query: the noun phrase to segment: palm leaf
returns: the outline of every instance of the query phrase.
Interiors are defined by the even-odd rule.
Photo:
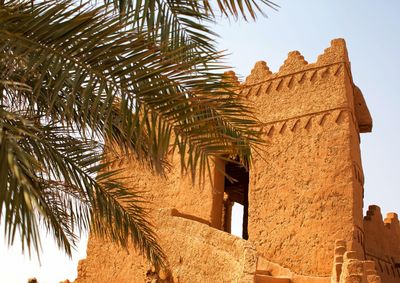
[[[191,54],[199,52],[207,53],[216,51],[215,37],[217,36],[209,25],[215,24],[216,18],[216,13],[219,12],[226,17],[232,16],[237,20],[240,16],[246,20],[250,17],[255,20],[258,14],[266,16],[263,9],[265,7],[275,10],[280,6],[269,0],[262,0],[258,1],[254,0],[229,0],[219,0],[212,2],[205,0],[201,1],[185,0],[174,1],[170,0],[106,0],[107,5],[113,5],[120,14],[125,16],[128,15],[132,20],[133,28],[140,30],[144,28],[151,31],[156,41],[159,40],[164,50],[176,49],[183,46],[187,47],[181,55],[181,61],[186,60],[187,53]]]
[[[14,114],[2,112],[2,132],[0,148],[0,162],[4,176],[1,189],[0,210],[4,214],[6,239],[12,244],[18,230],[27,246],[40,247],[40,236],[37,228],[39,219],[45,228],[53,234],[57,244],[69,254],[78,236],[75,231],[84,231],[90,228],[96,234],[119,241],[121,245],[126,245],[130,234],[136,246],[157,266],[164,264],[164,256],[146,219],[146,211],[139,205],[143,200],[132,190],[128,190],[120,185],[119,181],[112,177],[118,172],[110,171],[104,171],[107,164],[101,162],[104,158],[101,147],[96,143],[79,140],[69,135],[63,128],[50,126],[33,126],[27,121]],[[121,206],[122,201],[127,204]]]
[[[224,55],[211,48],[194,48],[192,44],[163,45],[165,33],[156,31],[162,26],[149,25],[150,21],[146,21],[137,29],[131,29],[136,23],[129,14],[123,19],[105,6],[93,7],[88,4],[77,5],[68,1],[28,2],[8,1],[0,5],[0,145],[1,187],[0,212],[6,225],[5,233],[11,245],[18,229],[28,248],[39,249],[38,219],[52,232],[60,247],[70,253],[78,232],[89,228],[94,232],[125,244],[130,235],[137,247],[145,253],[150,260],[159,265],[164,264],[164,256],[156,241],[141,205],[142,201],[131,188],[123,188],[117,178],[118,172],[106,171],[107,164],[102,164],[104,150],[108,144],[119,144],[126,152],[133,153],[137,159],[148,163],[160,173],[167,167],[166,156],[174,151],[181,156],[182,170],[204,175],[214,157],[237,156],[247,165],[251,159],[250,148],[260,143],[257,128],[258,124],[244,98],[235,92],[235,86],[222,78],[225,66],[220,63]],[[187,9],[199,9],[192,3],[188,3]]]

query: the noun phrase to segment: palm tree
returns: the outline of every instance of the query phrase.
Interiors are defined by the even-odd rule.
[[[205,24],[215,19],[213,6],[206,0],[202,2],[190,0],[178,1],[122,0],[102,5],[69,1],[12,1],[0,1],[0,218],[8,244],[20,237],[24,248],[40,252],[40,226],[53,235],[59,247],[69,255],[81,231],[89,230],[98,235],[110,238],[125,246],[129,238],[157,267],[164,264],[164,255],[146,218],[146,212],[139,204],[143,201],[134,189],[122,187],[117,178],[118,171],[109,170],[103,155],[110,144],[118,144],[126,152],[151,166],[156,172],[161,173],[167,165],[166,156],[174,151],[181,155],[182,171],[205,173],[213,156],[237,156],[247,165],[250,161],[250,148],[258,143],[257,122],[242,97],[234,92],[234,85],[223,79],[223,54],[216,50],[213,33]],[[255,1],[233,1],[217,0],[217,9],[227,16],[249,15],[254,18],[261,9]],[[275,7],[267,0],[259,2]]]

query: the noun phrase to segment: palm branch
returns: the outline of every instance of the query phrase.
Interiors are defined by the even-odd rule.
[[[128,16],[132,21],[133,28],[140,30],[144,27],[150,31],[156,39],[161,39],[160,42],[163,48],[170,49],[176,49],[182,46],[187,47],[182,52],[180,60],[185,60],[186,54],[215,52],[216,50],[216,45],[215,38],[218,36],[209,25],[215,25],[218,11],[223,16],[237,19],[241,17],[247,20],[250,18],[255,20],[258,14],[266,16],[263,8],[267,7],[276,11],[279,6],[270,0],[230,0],[232,1],[222,0],[211,1],[181,0],[106,0],[105,3],[112,6],[122,15]]]
[[[126,152],[133,153],[137,159],[148,163],[160,173],[165,168],[166,156],[175,150],[181,157],[183,170],[206,172],[212,158],[220,156],[238,156],[246,164],[250,162],[250,147],[259,143],[257,123],[243,98],[231,90],[235,87],[222,78],[225,67],[220,63],[223,55],[212,48],[194,48],[192,44],[162,45],[164,33],[156,32],[161,26],[155,27],[140,15],[135,19],[130,15],[116,15],[107,5],[94,7],[86,3],[79,4],[69,1],[26,2],[8,0],[0,5],[0,219],[4,224],[6,237],[10,245],[19,233],[28,249],[40,250],[39,226],[43,225],[55,238],[59,246],[69,254],[80,231],[87,229],[126,245],[129,238],[157,266],[163,265],[165,259],[141,205],[142,201],[133,188],[124,188],[117,178],[118,171],[109,170],[103,153],[108,144],[119,144]],[[137,19],[145,23],[136,29]]]

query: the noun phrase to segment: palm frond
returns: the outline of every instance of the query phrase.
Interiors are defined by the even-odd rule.
[[[258,123],[243,97],[235,92],[232,84],[223,80],[224,65],[220,63],[224,55],[211,48],[194,48],[192,43],[165,47],[162,33],[154,33],[159,27],[142,25],[140,29],[131,29],[135,23],[129,15],[122,19],[106,6],[93,7],[86,3],[77,5],[69,1],[26,2],[6,1],[0,8],[0,192],[0,212],[6,224],[6,233],[11,244],[18,228],[28,247],[39,248],[38,219],[53,233],[59,245],[69,253],[76,237],[75,228],[79,231],[89,228],[93,231],[125,244],[130,234],[134,243],[155,263],[163,264],[164,255],[156,242],[138,196],[131,190],[122,187],[116,178],[117,172],[107,171],[102,163],[105,143],[119,144],[124,150],[135,153],[136,158],[148,163],[160,173],[165,168],[167,155],[174,151],[181,156],[182,171],[204,174],[213,158],[223,156],[237,156],[247,165],[251,160],[250,148],[260,143],[257,129]]]
[[[210,137],[208,145],[217,146],[226,149],[226,145],[241,151],[237,144],[249,145],[247,141],[254,141],[255,133],[251,128],[257,124],[242,97],[229,90],[227,83],[222,82],[222,74],[216,72],[225,68],[218,61],[222,55],[218,53],[209,54],[194,53],[188,62],[179,61],[180,52],[175,50],[165,54],[146,34],[123,30],[128,23],[123,23],[109,12],[99,8],[97,13],[92,11],[85,13],[69,9],[67,4],[50,7],[47,13],[58,17],[47,22],[29,8],[29,19],[24,15],[25,22],[20,21],[22,17],[8,20],[11,32],[3,32],[4,49],[12,50],[11,58],[28,57],[28,62],[17,62],[23,70],[24,78],[16,71],[5,75],[13,81],[28,81],[34,92],[25,92],[28,111],[37,114],[47,115],[63,123],[76,124],[83,135],[90,128],[93,134],[115,137],[114,129],[119,128],[124,132],[129,133],[128,138],[144,139],[159,130],[160,120],[168,124],[160,137],[168,137],[171,129],[180,138],[198,140],[202,129],[204,142]],[[159,159],[148,150],[151,159],[159,163]],[[40,32],[46,28],[54,31],[46,33]],[[217,137],[214,142],[210,139],[213,134]],[[146,140],[145,144],[151,144],[152,140]],[[214,128],[209,128],[212,123],[216,124]],[[188,146],[195,151],[195,145]],[[59,27],[63,32],[55,32]],[[165,156],[165,151],[157,156]],[[236,130],[238,137],[233,136]]]
[[[63,128],[49,125],[34,125],[29,121],[14,114],[1,110],[2,131],[0,147],[0,161],[3,177],[1,186],[0,211],[5,221],[5,235],[8,243],[12,245],[18,231],[29,249],[30,245],[38,250],[40,246],[40,235],[38,229],[38,221],[50,232],[52,232],[58,245],[69,254],[80,232],[90,229],[97,234],[116,240],[125,246],[131,236],[136,247],[158,266],[164,264],[164,256],[146,219],[147,212],[139,205],[144,201],[132,190],[122,187],[119,181],[114,178],[116,172],[111,170],[105,171],[107,163],[101,163],[104,159],[102,148],[98,143],[83,141],[69,135]],[[124,206],[119,202],[124,202]]]
[[[264,6],[276,11],[279,6],[270,0],[243,0],[233,1],[223,0],[211,1],[205,0],[201,1],[185,0],[181,0],[177,1],[173,0],[106,0],[105,3],[114,7],[121,15],[128,15],[132,20],[132,25],[134,29],[141,30],[143,27],[152,32],[154,39],[165,49],[176,49],[183,46],[187,47],[181,55],[181,60],[185,60],[187,53],[200,52],[215,52],[216,48],[215,39],[217,35],[212,29],[211,25],[216,23],[216,13],[219,12],[226,17],[232,17],[236,19],[240,17],[246,20],[250,19],[256,19],[258,13],[265,17]]]

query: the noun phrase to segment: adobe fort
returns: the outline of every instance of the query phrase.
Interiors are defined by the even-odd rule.
[[[400,227],[397,213],[388,213],[384,220],[378,206],[370,205],[367,214],[363,216],[364,177],[360,152],[360,134],[372,131],[372,120],[360,89],[353,82],[349,60],[344,40],[336,38],[315,63],[308,64],[299,52],[291,52],[278,73],[272,73],[264,62],[257,62],[251,73],[240,87],[241,93],[253,103],[263,124],[263,134],[266,144],[261,154],[254,154],[253,164],[248,171],[230,162],[219,161],[219,166],[238,181],[233,183],[227,180],[222,172],[214,168],[213,176],[194,186],[189,177],[181,176],[179,170],[172,170],[167,177],[154,176],[135,160],[121,159],[113,165],[117,168],[123,166],[129,168],[122,173],[134,186],[143,190],[151,205],[151,220],[154,224],[160,243],[168,258],[169,270],[156,271],[133,249],[125,250],[112,243],[90,237],[87,250],[87,258],[81,261],[78,268],[77,283],[106,282],[224,282],[290,283],[318,282],[329,283],[361,282],[370,283],[380,282],[389,283],[400,282]],[[230,234],[233,202],[244,205],[242,238]],[[234,73],[230,71],[229,78],[237,80]],[[179,158],[172,157],[174,164],[178,164]]]

